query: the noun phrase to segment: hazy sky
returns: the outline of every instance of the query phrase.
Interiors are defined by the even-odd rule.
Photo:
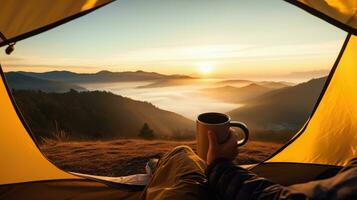
[[[11,56],[6,56],[1,48],[0,60],[5,70],[47,71],[52,70],[69,70],[79,72],[94,72],[105,69],[113,71],[136,70],[155,71],[163,73],[192,74],[199,74],[209,76],[243,76],[266,77],[310,73],[322,73],[331,67],[344,40],[346,33],[290,4],[279,0],[266,1],[261,0],[119,0],[92,13],[54,29],[18,43],[14,52]]]

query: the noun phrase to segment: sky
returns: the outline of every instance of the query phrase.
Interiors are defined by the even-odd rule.
[[[327,73],[336,58],[346,36],[345,32],[327,23],[284,1],[242,0],[119,0],[96,11],[51,30],[33,37],[17,42],[15,50],[11,56],[5,55],[4,50],[0,50],[0,61],[5,71],[37,71],[66,70],[89,73],[105,70],[116,71],[134,71],[138,70],[153,71],[168,74],[177,74],[198,75],[208,77],[248,77],[263,78],[309,76],[319,76]]]

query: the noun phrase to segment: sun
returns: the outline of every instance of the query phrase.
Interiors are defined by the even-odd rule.
[[[208,74],[212,72],[214,68],[212,64],[206,63],[199,65],[199,71],[203,74]]]

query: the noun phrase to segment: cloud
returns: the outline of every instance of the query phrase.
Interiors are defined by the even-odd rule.
[[[22,55],[15,57],[11,56],[0,58],[2,65],[8,69],[13,71],[18,70],[44,71],[57,70],[69,70],[79,72],[91,72],[103,70],[120,71],[131,71],[141,69],[148,71],[155,71],[163,73],[191,74],[197,72],[197,67],[204,63],[214,63],[215,69],[214,74],[218,77],[236,76],[259,77],[266,78],[268,77],[282,79],[295,79],[304,80],[326,75],[328,71],[322,69],[326,69],[337,55],[341,45],[339,41],[328,41],[330,42],[316,43],[290,44],[226,44],[206,45],[184,46],[166,46],[151,48],[144,48],[128,50],[123,52],[115,52],[106,55],[73,57],[71,55],[61,56]]]
[[[287,75],[287,77],[297,78],[301,78],[312,77],[310,78],[316,77],[320,77],[327,76],[329,74],[330,70],[326,69],[322,69],[318,70],[304,71],[296,72],[292,72]]]
[[[25,59],[22,57],[13,56],[9,55],[5,55],[7,56],[0,56],[0,61],[3,62],[7,63],[14,62],[14,63],[23,61]]]
[[[227,62],[239,60],[251,60],[255,61],[258,59],[289,59],[299,57],[307,57],[334,54],[336,51],[336,42],[327,42],[329,43],[315,44],[282,45],[268,45],[254,44],[248,45],[236,44],[214,45],[209,45],[185,47],[175,47],[153,48],[140,49],[119,54],[114,54],[106,59],[116,63],[159,63],[186,62],[205,61],[210,60]]]

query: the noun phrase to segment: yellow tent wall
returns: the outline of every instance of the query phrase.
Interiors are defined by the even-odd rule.
[[[308,163],[334,165],[345,165],[352,158],[357,156],[357,37],[349,35],[346,40],[342,50],[327,81],[327,87],[325,92],[310,120],[297,136],[283,149],[266,162],[289,162]]]
[[[39,150],[27,131],[20,119],[11,100],[4,83],[4,79],[3,72],[1,72],[2,76],[0,80],[0,162],[0,184],[6,184],[22,182],[57,179],[79,178],[61,170],[56,167],[45,158]]]
[[[4,75],[0,68],[0,72],[2,76],[0,80],[0,177],[0,185],[23,182],[59,179],[80,179],[59,169],[50,162],[43,156],[30,136],[26,128],[20,119],[20,115],[10,98],[10,94],[6,87]],[[23,39],[55,27],[88,13],[112,1],[113,0],[73,0],[69,1],[59,0],[9,0],[0,2],[0,47]]]
[[[0,2],[0,47],[10,43],[15,42],[50,29],[76,18],[88,13],[112,1],[113,0],[5,0]]]

